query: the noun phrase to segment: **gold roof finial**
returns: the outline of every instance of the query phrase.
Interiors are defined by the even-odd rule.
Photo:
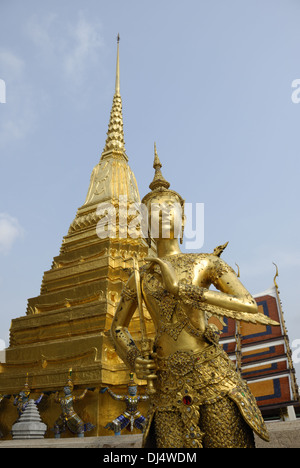
[[[108,128],[107,137],[105,147],[102,154],[102,158],[110,155],[113,153],[120,155],[125,158],[126,161],[128,161],[125,150],[125,146],[123,126],[122,103],[120,92],[120,76],[119,53],[119,47],[120,37],[118,33],[117,40],[117,50],[116,73],[115,90]]]
[[[276,268],[276,273],[273,280],[274,282],[274,284],[278,290],[278,285],[276,279],[279,275],[278,270],[278,266],[273,262],[272,262],[273,264]]]
[[[162,165],[159,159],[156,146],[156,143],[154,143],[154,160],[153,167],[155,170],[155,174],[153,180],[149,186],[150,190],[163,189],[168,189],[170,186],[170,182],[166,181],[162,174],[161,169]]]

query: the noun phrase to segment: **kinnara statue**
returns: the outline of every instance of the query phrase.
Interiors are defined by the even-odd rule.
[[[111,334],[119,355],[139,379],[147,379],[150,384],[150,406],[143,441],[143,447],[172,448],[215,448],[219,447],[234,448],[251,448],[255,446],[253,430],[263,439],[268,441],[268,433],[263,419],[254,397],[229,358],[218,343],[219,335],[218,329],[207,322],[210,316],[227,317],[242,321],[275,325],[279,325],[258,312],[257,303],[241,283],[235,272],[220,256],[226,245],[216,248],[213,253],[181,253],[176,226],[183,221],[184,200],[178,193],[170,189],[161,172],[161,164],[155,150],[154,168],[156,173],[150,186],[151,192],[144,197],[143,202],[147,207],[149,219],[148,229],[157,246],[157,257],[146,259],[148,263],[133,273],[123,291],[111,328]],[[152,350],[139,349],[128,330],[129,323],[142,298],[155,324],[156,334]],[[182,211],[182,218],[178,219],[178,205]],[[209,290],[211,284],[218,290]],[[154,221],[159,224],[152,230]],[[164,230],[170,231],[166,237]]]
[[[55,398],[55,402],[60,404],[62,412],[60,416],[55,423],[53,428],[55,436],[55,438],[60,438],[60,434],[66,431],[67,428],[73,433],[80,437],[84,437],[84,433],[91,430],[95,427],[92,423],[84,423],[75,411],[73,407],[73,402],[76,401],[82,400],[85,396],[88,390],[89,389],[85,389],[83,393],[79,396],[75,396],[72,394],[74,386],[71,378],[72,370],[70,370],[68,379],[66,384],[63,390],[64,392],[64,397],[59,397],[59,392],[56,392]]]
[[[145,418],[138,409],[138,405],[140,401],[147,401],[150,397],[147,395],[137,395],[137,384],[135,384],[133,377],[133,373],[130,373],[130,380],[128,386],[128,395],[118,395],[113,392],[107,387],[101,389],[101,393],[105,393],[107,391],[113,399],[118,401],[122,401],[126,403],[126,409],[115,419],[110,423],[105,426],[106,429],[110,429],[114,431],[115,435],[120,435],[122,430],[126,428],[130,429],[132,432],[134,427],[143,432],[145,428],[146,419]]]

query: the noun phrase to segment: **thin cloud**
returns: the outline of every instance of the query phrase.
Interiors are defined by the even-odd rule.
[[[8,254],[11,250],[14,244],[19,238],[23,236],[24,231],[19,222],[15,217],[13,217],[6,213],[0,213],[0,254]]]
[[[31,104],[25,105],[18,105],[15,102],[15,106],[11,106],[9,110],[7,118],[0,123],[0,147],[3,147],[10,142],[20,140],[24,138],[33,132],[36,127],[37,119],[35,110]],[[17,91],[21,100],[25,93]],[[28,89],[28,94],[30,91]]]
[[[41,18],[35,14],[30,17],[25,26],[25,34],[37,48],[40,52],[41,58],[48,57],[56,53],[56,46],[58,41],[56,31],[52,31],[57,21],[57,15],[53,13],[49,13],[48,15],[45,15]]]
[[[273,249],[268,249],[266,245],[265,248],[260,248],[255,252],[253,252],[252,259],[247,261],[247,262],[243,267],[244,272],[247,276],[251,277],[251,276],[255,277],[259,274],[261,276],[266,276],[269,274],[270,270],[275,272],[275,266],[272,264],[274,263],[278,266],[279,270],[288,269],[300,269],[300,254],[297,252],[289,251],[287,247],[286,250],[279,250],[274,247]]]
[[[24,61],[15,53],[10,49],[1,47],[0,50],[0,67],[2,75],[1,78],[6,82],[6,102],[3,106],[3,112],[0,117],[0,147],[4,147],[12,141],[20,140],[32,133],[36,126],[37,118],[36,101],[34,98],[35,94],[32,86],[26,79],[26,69]]]
[[[99,51],[103,46],[103,41],[98,30],[100,27],[89,22],[81,15],[77,23],[74,28],[69,27],[69,35],[72,45],[66,54],[64,60],[64,70],[66,77],[75,80],[75,83],[81,84],[86,75],[87,69],[93,64],[95,64],[98,57]]]
[[[28,22],[25,30],[27,35],[35,45],[36,51],[46,67],[51,67],[61,71],[57,75],[62,77],[68,83],[68,88],[81,86],[88,77],[92,67],[99,61],[99,55],[100,51],[104,46],[104,41],[101,35],[102,25],[97,21],[87,19],[83,13],[79,12],[78,16],[75,21],[69,20],[64,22],[56,15],[52,13],[43,16],[33,15]]]
[[[1,73],[4,74],[1,78],[8,82],[10,82],[22,79],[25,65],[23,60],[10,50],[4,48],[0,48],[0,65]]]

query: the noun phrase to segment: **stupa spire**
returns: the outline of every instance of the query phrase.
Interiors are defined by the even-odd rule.
[[[120,36],[118,33],[117,40],[117,56],[116,71],[116,75],[115,90],[115,94],[120,94],[120,72],[119,55],[119,48]]]
[[[120,92],[120,76],[119,53],[119,47],[120,37],[118,33],[117,40],[117,52],[116,71],[115,90],[108,128],[106,143],[102,154],[102,158],[109,156],[113,153],[122,157],[128,160],[125,150],[125,146],[123,126],[122,103]]]

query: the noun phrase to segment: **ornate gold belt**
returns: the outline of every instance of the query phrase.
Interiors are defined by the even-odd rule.
[[[158,357],[156,359],[157,367],[159,371],[169,371],[174,374],[179,376],[183,376],[193,371],[195,367],[201,365],[206,362],[211,360],[223,353],[222,349],[219,347],[214,345],[210,345],[210,346],[200,351],[181,351],[179,350],[174,353],[166,358],[162,358]]]

